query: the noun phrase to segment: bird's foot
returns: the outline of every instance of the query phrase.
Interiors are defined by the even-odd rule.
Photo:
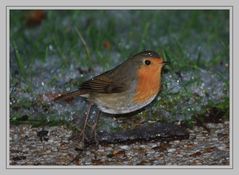
[[[76,149],[83,149],[85,147],[85,143],[89,141],[89,139],[86,134],[84,130],[81,130],[79,134],[79,132],[75,133],[74,132],[70,138],[70,140],[73,140],[76,145]]]

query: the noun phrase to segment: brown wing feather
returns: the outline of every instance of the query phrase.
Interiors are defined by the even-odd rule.
[[[130,70],[126,67],[122,67],[119,65],[113,69],[108,71],[93,78],[87,81],[83,82],[78,90],[71,92],[61,94],[53,100],[70,100],[77,96],[79,96],[91,93],[109,93],[107,94],[114,93],[119,93],[124,91],[129,87],[130,81],[127,81],[127,79],[131,79],[130,77],[134,76],[131,69]],[[123,76],[122,73],[127,71],[129,73]]]
[[[125,85],[119,82],[115,81],[115,82],[113,81],[105,75],[99,75],[101,76],[97,76],[92,79],[89,80],[85,82],[81,85],[79,90],[83,90],[91,92],[102,93],[119,93],[125,90]]]

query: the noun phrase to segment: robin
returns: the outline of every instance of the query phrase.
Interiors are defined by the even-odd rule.
[[[139,53],[129,58],[121,64],[110,70],[92,78],[90,80],[83,82],[80,86],[78,90],[70,92],[59,94],[57,96],[54,100],[66,100],[72,99],[77,96],[85,97],[90,103],[85,120],[84,126],[82,132],[83,134],[85,128],[92,105],[95,104],[102,112],[110,114],[124,114],[133,112],[138,110],[142,108],[151,103],[160,91],[161,83],[161,72],[163,67],[166,62],[156,52],[147,50]],[[99,116],[97,115],[96,123],[94,127],[94,133]]]

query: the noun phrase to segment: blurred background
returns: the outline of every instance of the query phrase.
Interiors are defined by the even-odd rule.
[[[164,59],[170,62],[163,71],[162,90],[155,102],[143,111],[137,114],[137,117],[121,118],[110,117],[106,115],[101,116],[99,129],[108,130],[114,130],[131,127],[146,122],[163,122],[170,123],[180,122],[191,128],[198,122],[219,122],[229,119],[229,10],[223,10],[103,10],[10,10],[10,118],[11,124],[29,123],[34,126],[57,125],[71,123],[77,119],[81,119],[87,108],[87,104],[81,97],[72,103],[52,103],[41,98],[45,94],[76,90],[82,82],[92,77],[112,68],[136,53],[148,49],[156,51],[161,54]],[[91,116],[94,121],[95,110]]]

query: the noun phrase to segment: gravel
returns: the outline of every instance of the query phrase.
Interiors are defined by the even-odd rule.
[[[117,143],[115,144],[93,145],[86,147],[82,150],[76,149],[76,142],[70,139],[72,131],[63,126],[45,127],[44,129],[40,128],[32,128],[31,125],[12,125],[10,128],[10,165],[230,165],[229,130],[229,122],[227,121],[223,123],[210,123],[206,126],[212,131],[209,133],[201,127],[195,126],[192,130],[188,129],[190,134],[189,139],[168,141],[153,140],[147,141],[135,142],[128,144]]]

